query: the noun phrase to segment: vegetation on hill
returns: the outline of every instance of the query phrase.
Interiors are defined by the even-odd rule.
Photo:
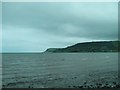
[[[90,42],[78,43],[74,45],[66,47],[67,48],[51,48],[46,50],[46,52],[119,52],[120,50],[120,46],[119,48],[120,41],[98,41],[94,42]]]

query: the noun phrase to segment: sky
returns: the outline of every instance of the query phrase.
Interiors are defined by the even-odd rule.
[[[2,5],[2,52],[42,52],[46,50],[48,48],[60,48],[65,47],[76,44],[77,43],[84,42],[112,40],[118,40],[118,3],[116,2],[23,2],[25,3],[19,2],[4,2]]]

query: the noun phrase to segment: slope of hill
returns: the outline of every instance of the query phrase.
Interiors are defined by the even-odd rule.
[[[120,44],[120,41],[98,41],[94,42],[90,42],[78,43],[74,45],[66,47],[67,48],[57,48],[55,49],[56,48],[52,49],[47,49],[46,52],[116,52],[120,51],[120,49],[118,45]]]

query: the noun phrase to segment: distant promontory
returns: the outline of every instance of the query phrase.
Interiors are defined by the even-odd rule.
[[[120,46],[119,48],[120,41],[97,41],[95,42],[90,42],[78,43],[74,45],[63,48],[50,48],[45,51],[46,52],[54,52],[52,53],[58,52],[62,52],[60,53],[65,52],[119,52],[120,50]]]

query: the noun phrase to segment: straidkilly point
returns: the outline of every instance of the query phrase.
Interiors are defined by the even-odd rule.
[[[78,43],[74,45],[63,48],[50,48],[45,51],[46,52],[54,52],[52,53],[59,52],[119,52],[120,50],[120,46],[119,48],[120,42],[120,41],[97,41],[95,42],[90,42]]]

